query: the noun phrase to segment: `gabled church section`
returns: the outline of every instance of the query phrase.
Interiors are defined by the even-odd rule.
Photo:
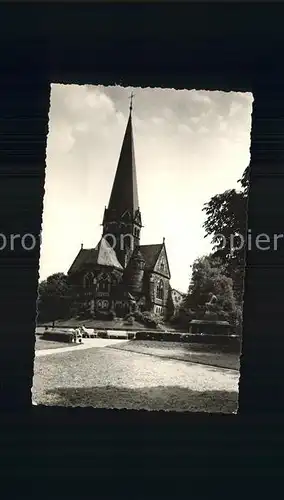
[[[145,290],[148,308],[155,313],[163,316],[167,315],[167,306],[169,298],[170,286],[170,272],[164,238],[162,244],[142,245],[140,249],[145,259],[146,265],[146,277]]]
[[[168,279],[172,278],[171,277],[168,259],[165,244],[165,240],[163,240],[163,244],[162,244],[160,252],[154,267],[154,272]]]
[[[138,309],[150,311],[165,317],[168,313],[168,306],[170,294],[170,271],[164,239],[161,244],[140,245],[142,219],[139,204],[132,120],[132,100],[128,120],[108,205],[104,210],[102,238],[96,247],[92,249],[86,249],[82,247],[70,268],[68,274],[79,304],[82,309],[88,309],[92,315],[98,317],[116,315],[123,318],[127,313]]]

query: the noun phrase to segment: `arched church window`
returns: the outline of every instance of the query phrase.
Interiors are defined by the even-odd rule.
[[[164,260],[161,260],[160,267],[160,271],[163,272],[165,271],[165,265]]]
[[[103,275],[105,276],[102,276],[98,283],[98,291],[101,292],[109,292],[109,279],[107,275]]]
[[[160,280],[157,286],[157,298],[163,300],[164,296],[164,285],[162,280]]]
[[[131,220],[131,216],[128,210],[126,211],[125,211],[122,215],[121,219],[125,221],[129,221]]]
[[[93,284],[93,277],[92,273],[87,273],[84,277],[84,285],[86,288],[90,288]]]

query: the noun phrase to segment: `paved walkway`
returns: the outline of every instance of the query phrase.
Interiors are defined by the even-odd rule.
[[[65,347],[56,348],[50,349],[44,349],[35,351],[35,357],[39,357],[48,355],[68,352],[72,351],[72,352],[80,350],[84,350],[96,347],[99,348],[110,346],[115,344],[119,344],[128,342],[128,340],[112,339],[105,339],[95,338],[93,339],[84,339],[83,344],[74,345],[69,345]]]

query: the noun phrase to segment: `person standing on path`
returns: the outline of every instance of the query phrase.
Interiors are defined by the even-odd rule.
[[[76,338],[75,342],[77,343],[77,338],[80,344],[82,344],[83,343],[82,336],[81,328],[79,326],[76,330],[75,328],[75,340]]]

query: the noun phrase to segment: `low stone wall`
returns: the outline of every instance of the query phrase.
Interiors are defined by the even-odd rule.
[[[163,341],[180,342],[181,340],[182,335],[179,333],[168,332],[153,330],[145,330],[147,331],[142,331],[136,332],[135,337],[136,340],[144,340]]]
[[[235,336],[217,335],[186,334],[182,333],[163,332],[151,331],[145,331],[143,332],[136,332],[135,339],[138,340],[148,340],[159,341],[180,342],[193,343],[208,344],[223,347],[227,347],[231,350],[236,352],[240,351],[241,346],[241,342],[240,338]]]
[[[240,337],[236,336],[232,336],[212,334],[213,335],[205,334],[188,334],[182,336],[184,342],[206,344],[229,348],[233,352],[240,352],[241,348],[241,341]]]
[[[73,333],[67,331],[61,331],[57,330],[59,331],[47,331],[43,334],[41,336],[42,339],[45,340],[59,342],[63,342],[70,343],[73,341],[74,337]]]
[[[228,348],[231,352],[240,352],[241,348],[241,341],[239,337],[235,336],[200,334],[189,334],[174,332],[169,332],[153,330],[145,330],[137,331],[117,329],[113,330],[107,329],[93,329],[93,333],[88,328],[90,337],[117,339],[140,340],[155,341],[196,343],[212,345]],[[63,342],[70,342],[73,336],[70,327],[62,328],[64,327],[56,328],[48,330],[42,334],[42,338],[48,340],[53,340]]]

